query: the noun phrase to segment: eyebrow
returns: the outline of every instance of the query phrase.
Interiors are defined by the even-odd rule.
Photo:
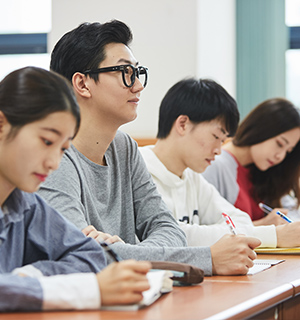
[[[59,136],[61,136],[61,132],[53,128],[45,127],[40,128],[43,130],[52,132],[58,135]]]
[[[118,60],[118,63],[123,62],[129,64],[133,64],[132,61],[122,58]],[[140,63],[138,62],[136,62],[135,65],[136,66]]]
[[[289,141],[283,136],[279,136],[286,142],[284,143],[289,144]]]
[[[43,130],[55,133],[57,135],[60,137],[62,136],[61,132],[53,128],[43,127],[44,128],[40,128]],[[73,137],[69,137],[68,140],[73,140]]]
[[[229,132],[228,134],[222,127],[219,127],[220,131],[227,136],[229,136]]]

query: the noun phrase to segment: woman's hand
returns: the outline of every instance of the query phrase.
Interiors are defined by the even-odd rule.
[[[276,212],[279,211],[285,214],[286,216],[288,213],[288,209],[280,208],[275,208],[263,218],[253,221],[253,223],[255,226],[266,225],[270,225],[272,224],[278,226],[276,225],[280,225],[288,223],[288,222],[278,215]]]
[[[97,230],[96,229],[94,226],[90,225],[83,229],[82,228],[82,232],[88,237],[90,237],[98,241],[98,242],[102,242],[104,241],[108,244],[112,244],[116,242],[120,242],[124,243],[124,242],[119,236],[115,235],[113,235],[113,236],[107,233],[102,232]]]
[[[125,260],[120,262],[116,262],[111,264],[97,274],[98,283],[100,291],[102,305],[129,304],[137,303],[143,299],[142,292],[150,288],[148,280],[146,276],[151,267],[150,263],[145,261]]]

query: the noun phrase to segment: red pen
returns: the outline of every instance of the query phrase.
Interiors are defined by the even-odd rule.
[[[222,215],[226,223],[229,227],[229,228],[232,233],[232,234],[237,235],[236,229],[234,224],[230,217],[230,216],[225,213],[222,213]]]

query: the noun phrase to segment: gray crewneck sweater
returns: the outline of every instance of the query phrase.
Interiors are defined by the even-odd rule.
[[[164,260],[190,263],[203,269],[206,275],[211,275],[212,269],[210,247],[188,247],[185,235],[178,225],[162,199],[155,186],[137,147],[136,142],[123,132],[118,131],[114,139],[105,154],[107,166],[101,166],[91,161],[82,154],[73,146],[64,154],[60,167],[41,186],[39,193],[52,206],[81,229],[92,224],[97,230],[120,236],[126,243],[116,243],[111,246],[122,259],[151,260]]]

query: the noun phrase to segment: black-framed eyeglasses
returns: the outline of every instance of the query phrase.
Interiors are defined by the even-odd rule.
[[[141,66],[135,67],[130,64],[126,64],[128,65],[123,65],[115,66],[100,68],[93,70],[87,70],[82,73],[87,74],[95,74],[107,72],[120,71],[122,72],[122,77],[124,85],[129,88],[133,86],[137,77],[140,81],[145,89],[145,86],[146,88],[148,77],[148,68],[146,67]]]

